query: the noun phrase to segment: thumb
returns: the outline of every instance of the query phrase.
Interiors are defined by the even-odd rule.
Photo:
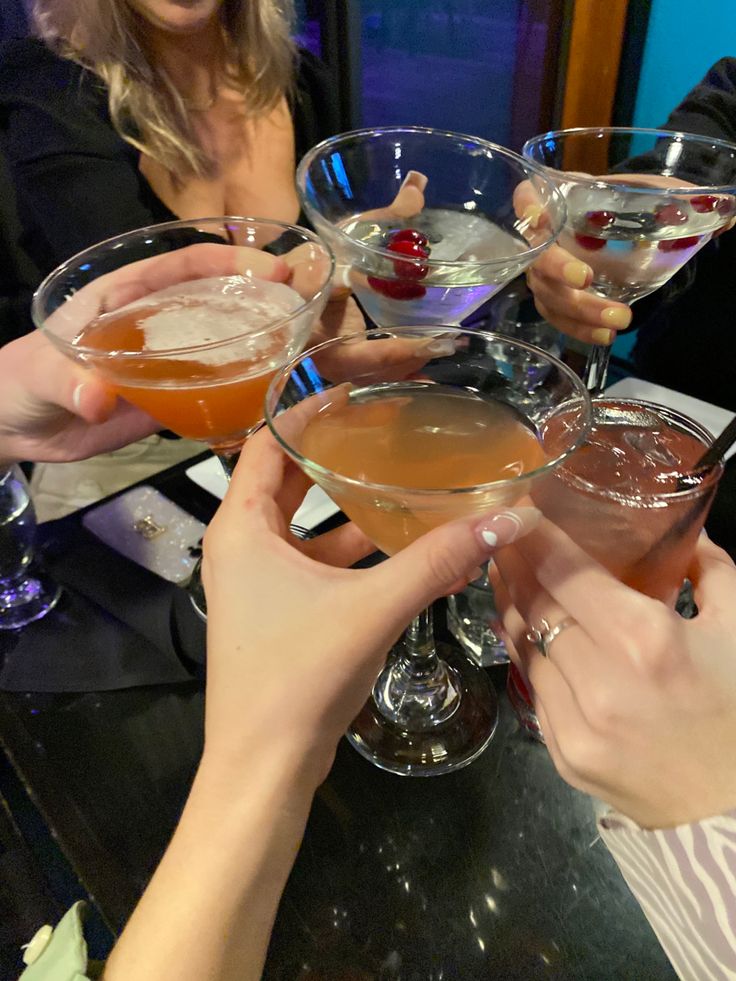
[[[91,423],[99,423],[104,421],[112,414],[118,398],[113,390],[88,369],[73,361],[56,349],[41,336],[35,350],[27,353],[35,355],[34,370],[26,385],[27,394],[39,405],[56,406]],[[35,340],[36,335],[28,335]]]
[[[534,528],[542,513],[535,507],[517,507],[488,513],[481,518],[476,516],[448,523],[422,536],[406,548],[373,570],[377,581],[382,580],[373,595],[386,597],[391,605],[389,613],[403,624],[440,596],[444,595],[460,581],[467,581],[478,565],[487,561],[495,551],[517,540]]]

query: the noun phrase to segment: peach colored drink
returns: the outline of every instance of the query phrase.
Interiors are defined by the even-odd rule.
[[[219,290],[219,285],[237,277],[227,279],[202,281],[166,290],[91,321],[74,341],[77,346],[100,351],[100,358],[88,353],[87,361],[125,398],[180,435],[207,442],[215,448],[236,444],[262,417],[265,394],[273,374],[285,357],[283,336],[260,333],[267,318],[279,320],[302,302],[298,294],[281,284],[259,283],[259,291],[277,291],[275,304],[252,311],[240,296],[195,291],[197,287]],[[213,347],[181,354],[176,348],[195,347],[210,342]],[[125,357],[110,356],[116,352],[127,352]]]
[[[709,445],[707,434],[687,418],[646,403],[603,399],[594,402],[595,420],[588,443],[533,489],[534,501],[554,523],[624,583],[645,594],[674,605],[721,473],[719,468],[691,484],[682,483]]]
[[[418,382],[401,382],[352,391],[348,402],[332,402],[308,423],[300,439],[299,452],[309,460],[356,482],[349,485],[315,469],[309,471],[342,509],[384,552],[392,554],[435,526],[473,512],[482,513],[495,505],[513,503],[528,489],[524,480],[510,486],[499,483],[541,467],[547,460],[535,433],[528,428],[514,410],[500,402],[461,389]],[[478,485],[490,485],[468,493],[447,494],[448,489],[472,488]]]

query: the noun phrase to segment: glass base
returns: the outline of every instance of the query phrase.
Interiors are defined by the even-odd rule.
[[[200,556],[195,565],[190,578],[186,586],[186,590],[189,596],[193,609],[203,621],[207,622],[207,606],[201,573],[201,565],[202,561]]]
[[[508,663],[509,658],[504,643],[494,631],[491,625],[498,617],[492,590],[484,572],[484,576],[470,583],[462,592],[447,597],[447,620],[448,628],[466,653],[476,663],[484,667]]]
[[[61,595],[61,587],[43,574],[37,574],[11,586],[0,587],[0,630],[18,629],[45,616],[49,611],[55,607]]]
[[[468,765],[486,748],[493,736],[498,719],[498,709],[496,693],[485,672],[467,659],[463,653],[447,645],[437,644],[437,653],[450,669],[454,690],[459,696],[457,707],[448,717],[429,728],[418,726],[410,730],[399,727],[381,714],[373,696],[365,705],[347,733],[348,740],[359,753],[380,768],[396,774],[408,776],[431,776],[444,774]]]
[[[544,743],[545,739],[529,693],[517,668],[512,664],[509,669],[507,680],[507,696],[516,716],[520,726],[526,733],[539,742]]]

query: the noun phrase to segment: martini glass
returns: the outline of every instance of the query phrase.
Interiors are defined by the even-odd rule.
[[[77,254],[50,274],[35,293],[32,310],[35,323],[64,354],[96,371],[118,394],[179,435],[206,442],[220,458],[228,474],[245,437],[260,423],[264,395],[275,371],[302,349],[328,298],[333,262],[331,253],[311,231],[269,220],[245,218],[213,218],[167,223],[126,233]]]
[[[297,181],[304,209],[316,229],[333,249],[345,279],[372,320],[380,326],[440,324],[457,325],[535,260],[554,240],[564,223],[565,205],[552,179],[537,165],[504,148],[475,137],[418,127],[391,127],[348,132],[318,144],[302,160],[297,171]],[[520,215],[515,210],[515,192],[527,181],[534,191],[534,203]]]
[[[79,253],[49,274],[33,297],[33,321],[65,355],[93,369],[119,395],[179,435],[207,442],[230,476],[245,438],[261,423],[264,396],[275,371],[302,349],[328,298],[335,263],[329,250],[311,231],[271,220],[226,217],[166,223],[126,233]],[[196,611],[204,617],[206,606],[198,564],[190,581],[190,595]]]
[[[479,331],[418,326],[382,329],[329,341],[299,356],[276,375],[267,394],[266,421],[283,448],[298,464],[386,554],[396,553],[427,531],[453,519],[513,505],[528,495],[535,482],[558,466],[584,441],[590,419],[590,404],[585,387],[570,369],[549,355],[522,342]],[[403,775],[436,775],[462,767],[477,757],[492,737],[497,719],[495,695],[486,673],[455,648],[435,646],[429,608],[415,618],[375,683],[372,695],[347,734],[354,748],[378,766]],[[531,382],[514,370],[522,352],[532,352],[549,366],[543,380]],[[562,412],[565,425],[549,425]],[[369,606],[355,615],[371,615]]]
[[[558,240],[560,245],[594,270],[590,291],[608,299],[630,303],[660,288],[736,215],[736,146],[713,138],[671,131],[607,127],[560,130],[533,137],[523,148],[524,157],[544,166],[557,182],[567,201],[567,219]],[[593,345],[586,368],[586,380],[592,392],[599,395],[604,388],[611,347]]]

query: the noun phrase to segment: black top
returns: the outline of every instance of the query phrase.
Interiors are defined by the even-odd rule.
[[[16,203],[17,218],[4,214],[7,204],[0,204],[5,236],[15,219],[16,227],[11,246],[23,250],[37,268],[36,281],[73,254],[104,239],[132,229],[177,218],[156,195],[138,168],[140,153],[120,137],[110,121],[106,87],[96,75],[50,51],[42,41],[29,38],[8,43],[0,56],[0,145],[5,156]],[[299,49],[291,107],[297,160],[317,142],[339,131],[338,105],[333,82],[327,68],[309,52]],[[32,287],[27,267],[22,277],[15,268],[11,274],[17,290],[19,278]],[[0,187],[0,198],[7,200],[6,188]],[[0,322],[0,343],[9,337],[3,334]],[[0,291],[7,294],[0,279]]]
[[[650,380],[736,411],[736,229],[707,244],[667,286],[634,305],[634,324],[642,326],[633,356],[637,373]],[[664,127],[736,142],[736,58],[724,58],[715,65],[668,118]]]

